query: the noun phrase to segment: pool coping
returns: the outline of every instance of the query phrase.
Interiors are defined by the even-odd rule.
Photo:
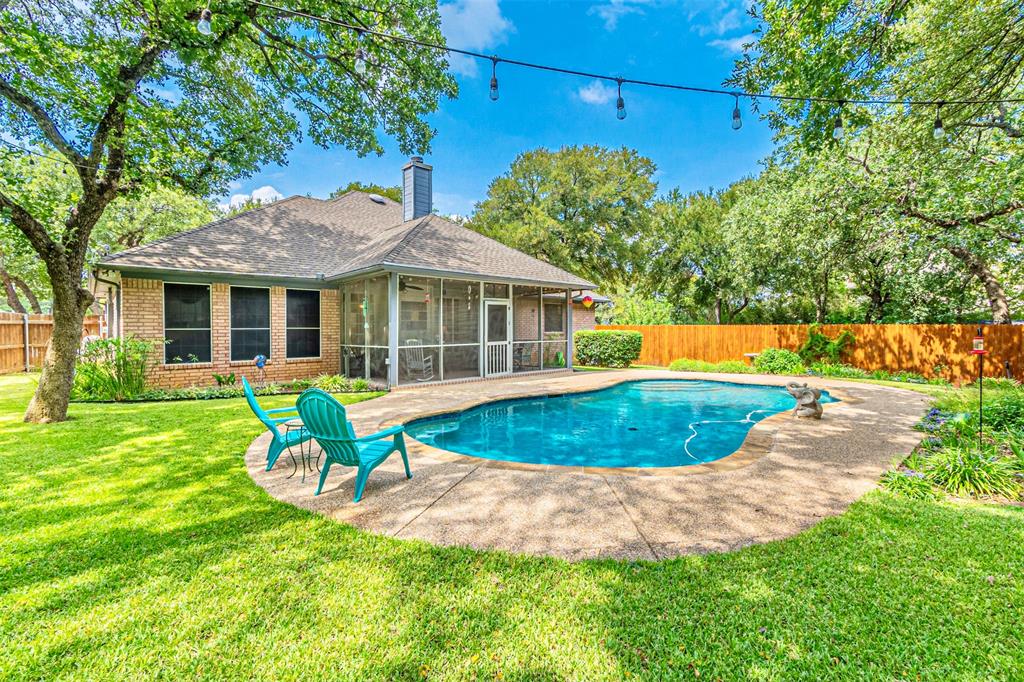
[[[781,423],[790,419],[807,419],[795,416],[793,410],[787,409],[762,419],[754,424],[737,450],[719,459],[698,464],[687,464],[668,467],[609,467],[527,463],[486,458],[454,452],[424,443],[408,436],[405,444],[411,453],[428,455],[441,462],[471,464],[491,469],[588,475],[603,475],[653,477],[672,477],[719,473],[736,470],[749,466],[769,454],[774,446],[776,434]],[[608,384],[595,388],[582,386],[576,390],[566,389],[557,392],[529,390],[496,398],[486,397],[471,400],[441,409],[406,415],[381,422],[380,427],[406,426],[409,422],[462,412],[485,404],[533,398],[549,398],[601,391],[625,383],[645,381],[713,381],[717,383],[731,383],[723,380],[710,380],[681,377],[677,379],[655,378],[646,379],[620,375]],[[853,396],[840,387],[824,387],[839,402],[823,403],[822,408],[829,411],[862,403],[863,399]],[[745,386],[785,387],[780,384],[748,382],[731,382]]]

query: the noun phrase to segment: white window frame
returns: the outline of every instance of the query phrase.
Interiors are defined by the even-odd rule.
[[[162,296],[161,303],[161,315],[162,337],[165,341],[169,340],[167,336],[167,331],[196,331],[202,328],[167,328],[166,323],[166,284],[194,286],[203,286],[207,287],[210,315],[210,325],[207,329],[210,333],[210,359],[205,361],[191,362],[184,360],[180,362],[167,362],[167,350],[164,348],[162,365],[170,367],[189,366],[212,364],[214,359],[213,346],[213,310],[212,283],[204,283],[173,281],[162,281],[161,292]]]
[[[285,336],[284,343],[286,360],[317,360],[322,359],[323,351],[322,324],[323,322],[323,298],[321,289],[308,289],[302,288],[290,287],[285,289]],[[293,327],[288,324],[288,291],[316,291],[318,298],[319,317],[320,326],[314,327]],[[291,356],[288,352],[288,332],[293,329],[298,330],[306,330],[317,329],[319,344],[319,354],[316,356]]]
[[[233,331],[260,331],[264,330],[268,331],[269,347],[266,357],[271,360],[273,343],[272,334],[273,323],[272,300],[272,293],[270,287],[263,287],[239,285],[229,285],[229,308],[228,312],[229,330],[229,362],[242,362],[251,361],[252,358],[234,360]],[[261,327],[254,328],[244,327],[235,328],[232,323],[233,315],[233,288],[248,289],[257,289],[267,291],[268,313],[268,327],[265,328]]]

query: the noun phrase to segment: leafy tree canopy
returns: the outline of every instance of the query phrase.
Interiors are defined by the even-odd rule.
[[[396,202],[402,203],[402,190],[401,186],[397,185],[387,187],[371,183],[367,184],[359,181],[351,181],[346,185],[337,189],[330,194],[330,198],[335,198],[343,195],[351,191],[357,191],[381,195]]]
[[[492,181],[486,199],[478,205],[468,227],[499,240],[524,252],[602,284],[612,284],[632,277],[636,267],[638,241],[646,231],[649,209],[656,187],[653,177],[655,164],[631,149],[612,149],[588,145],[566,147],[553,151],[542,148],[520,154],[513,162],[508,172]]]

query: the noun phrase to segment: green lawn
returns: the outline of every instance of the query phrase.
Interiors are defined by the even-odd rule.
[[[72,405],[70,422],[44,427],[20,422],[34,379],[18,375],[0,377],[0,446],[4,475],[0,494],[0,679],[248,678],[297,679],[688,679],[926,679],[1024,679],[1024,509],[1010,506],[921,502],[874,492],[847,511],[792,539],[722,555],[696,556],[658,563],[605,561],[577,563],[447,548],[379,537],[276,502],[250,481],[241,462],[245,447],[262,429],[241,400],[123,405]],[[267,404],[280,407],[295,397],[267,398]]]

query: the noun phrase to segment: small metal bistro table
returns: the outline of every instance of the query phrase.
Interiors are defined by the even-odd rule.
[[[302,466],[302,475],[301,480],[304,484],[307,469],[311,474],[314,470],[314,463],[312,459],[313,443],[313,439],[310,438],[295,445],[288,444],[287,449],[293,464],[293,472],[285,478],[292,478],[298,470],[300,462]],[[306,432],[306,428],[300,418],[296,418],[284,423],[286,431],[286,442],[287,440],[287,435],[294,431],[302,433]],[[294,448],[298,448],[298,460],[296,459]],[[319,471],[318,460],[316,470]]]

